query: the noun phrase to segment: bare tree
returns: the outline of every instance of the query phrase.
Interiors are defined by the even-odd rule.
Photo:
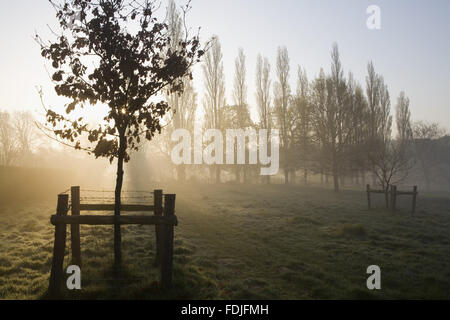
[[[270,135],[272,127],[273,117],[273,111],[271,103],[271,93],[270,95],[271,86],[270,71],[271,67],[266,57],[263,58],[260,53],[257,58],[256,73],[256,82],[255,80],[256,88],[256,99],[257,107],[259,118],[259,129],[268,129],[268,134]],[[270,176],[266,176],[265,180],[268,185],[270,182]]]
[[[25,157],[31,154],[33,148],[38,136],[37,132],[34,118],[30,111],[18,111],[14,113],[13,119],[14,123],[13,123],[17,140],[19,147],[20,156]]]
[[[399,96],[397,101],[396,112],[397,135],[397,139],[401,142],[406,144],[411,142],[412,137],[411,114],[409,109],[410,99],[406,97],[404,92],[402,91]]]
[[[352,149],[352,141],[354,134],[355,126],[353,117],[355,105],[352,100],[353,88],[349,88],[344,76],[337,44],[334,44],[331,53],[332,62],[331,69],[331,74],[327,77],[322,69],[319,76],[313,83],[311,93],[311,108],[312,123],[314,130],[314,138],[319,151],[316,151],[316,157],[321,158],[320,163],[321,172],[329,173],[333,178],[335,192],[339,192],[340,188],[340,180],[345,172],[344,170]],[[350,85],[354,86],[353,81],[350,81]]]
[[[270,72],[271,67],[269,63],[267,58],[263,58],[260,54],[257,58],[256,77],[256,98],[258,110],[260,124],[260,128],[270,130],[272,126],[272,115],[273,111],[271,105],[271,98],[270,91],[271,87]]]
[[[222,129],[222,121],[221,121],[223,109],[225,105],[225,85],[223,61],[223,57],[220,43],[218,38],[216,36],[212,41],[210,50],[206,53],[203,66],[204,85],[206,92],[203,102],[203,106],[205,114],[205,128],[210,129]],[[215,167],[216,183],[220,183],[221,169],[217,164]]]
[[[280,145],[282,156],[281,165],[283,169],[285,177],[285,184],[289,184],[289,177],[290,165],[288,161],[288,151],[290,147],[290,140],[288,126],[289,125],[288,110],[290,95],[289,75],[290,73],[289,57],[287,47],[279,47],[278,51],[276,69],[277,81],[274,90],[274,106],[277,122],[280,132]]]
[[[246,78],[246,57],[242,48],[239,48],[238,55],[235,61],[235,66],[234,87],[233,94],[235,103],[238,108],[238,114],[240,125],[243,127],[247,125],[246,121],[248,116],[247,91]]]
[[[446,133],[445,129],[441,128],[438,123],[428,123],[421,121],[413,123],[413,135],[415,150],[415,155],[420,165],[426,185],[426,189],[429,190],[431,186],[432,170],[437,163],[435,154],[438,140],[443,137]]]
[[[310,103],[311,107],[311,122],[313,130],[313,134],[312,138],[315,146],[313,156],[315,160],[315,171],[320,172],[321,176],[325,175],[328,179],[327,171],[328,163],[326,156],[326,152],[328,141],[326,114],[328,97],[327,82],[326,76],[323,69],[321,68],[318,77],[312,82],[311,87]]]
[[[409,107],[410,101],[403,91],[401,91],[397,100],[396,111],[396,117],[397,135],[396,139],[398,146],[397,147],[401,163],[403,163],[400,169],[403,176],[400,181],[406,178],[412,165],[413,161],[413,154],[412,150],[413,144],[413,134],[411,120],[411,113]]]
[[[184,90],[182,93],[174,93],[169,90],[166,93],[166,99],[171,108],[166,118],[168,119],[169,123],[165,136],[165,140],[168,147],[166,150],[170,152],[172,146],[171,135],[174,130],[179,129],[185,129],[192,133],[194,132],[195,120],[195,116],[197,108],[197,94],[195,91],[193,81],[189,75],[182,78]],[[186,13],[178,10],[174,0],[170,0],[168,6],[168,31],[171,41],[170,45],[173,50],[178,50],[185,38],[184,23],[184,19],[182,14]],[[182,164],[177,166],[177,180],[181,182],[185,182],[186,172],[186,166]]]
[[[326,115],[328,128],[329,150],[331,162],[331,172],[333,177],[334,189],[338,193],[340,189],[339,180],[345,159],[348,154],[348,146],[353,128],[350,120],[352,111],[346,103],[347,95],[347,85],[343,73],[338,46],[334,43],[331,53],[332,62],[331,69],[331,74],[327,81],[328,94],[327,109]]]
[[[373,62],[369,62],[367,68],[368,74],[366,77],[366,92],[368,104],[369,115],[368,119],[369,135],[369,139],[375,139],[377,134],[378,129],[379,113],[379,105],[380,96],[379,98],[380,90],[380,77],[375,71]]]
[[[368,141],[368,145],[372,145],[372,148],[378,144],[372,142],[378,140],[377,133],[378,135],[380,116],[380,96],[379,98],[380,90],[380,77],[375,71],[374,65],[372,61],[370,61],[367,66],[366,87],[366,92],[368,104],[368,117],[367,121],[368,129],[367,135]],[[372,176],[373,183],[375,184],[377,180],[375,173]],[[372,174],[375,172],[375,168],[371,167]],[[373,151],[373,149],[369,148],[368,147],[368,151]],[[372,155],[368,154],[371,159]],[[370,159],[368,162],[372,162]]]
[[[292,101],[292,111],[294,122],[292,136],[293,142],[291,147],[293,150],[296,165],[293,174],[293,180],[295,180],[295,169],[299,168],[303,169],[304,174],[303,175],[304,184],[307,184],[308,172],[310,168],[312,140],[311,129],[311,105],[309,99],[310,89],[306,71],[299,66],[298,70],[297,91]]]
[[[244,129],[251,126],[251,120],[247,102],[246,67],[246,57],[242,48],[239,48],[237,57],[235,60],[235,70],[234,81],[233,94],[234,100],[237,110],[237,116],[238,128]],[[239,182],[240,178],[240,172],[244,173],[243,174],[243,179],[244,183],[247,182],[247,168],[245,164],[243,165],[235,166],[236,174],[237,181]]]
[[[387,88],[384,84],[380,87],[383,88],[381,96],[385,96],[386,101],[382,112],[379,119],[380,123],[378,132],[375,140],[371,141],[373,147],[370,153],[370,158],[372,165],[373,171],[377,178],[379,183],[385,192],[386,205],[388,208],[388,194],[389,186],[403,181],[407,177],[411,164],[410,148],[412,140],[412,134],[410,120],[409,101],[405,96],[403,92],[399,96],[396,107],[396,119],[398,135],[394,140],[392,136],[392,117],[390,114],[390,103],[386,96],[388,95]]]
[[[361,172],[364,180],[365,172],[367,168],[367,155],[366,148],[368,145],[366,142],[368,125],[367,127],[368,104],[362,88],[354,79],[353,74],[349,72],[347,84],[347,95],[346,102],[350,111],[349,122],[353,129],[350,136],[345,165],[346,169],[346,175],[350,175],[355,183],[359,185],[359,177]]]
[[[5,111],[6,112],[0,112],[0,165],[8,166],[12,165],[17,158],[19,153],[19,146],[16,134],[15,133],[14,127],[11,122],[11,117],[9,113]]]
[[[391,180],[396,173],[399,162],[399,160],[396,148],[392,138],[392,117],[390,114],[390,100],[388,90],[381,79],[377,77],[377,94],[378,100],[374,110],[369,109],[369,127],[370,133],[368,141],[369,146],[369,158],[371,163],[372,171],[374,175],[385,192],[385,197],[386,205],[388,208],[388,191]],[[374,112],[374,116],[376,119],[376,127],[372,128],[370,121],[374,120],[370,116]],[[379,101],[383,101],[380,105]]]

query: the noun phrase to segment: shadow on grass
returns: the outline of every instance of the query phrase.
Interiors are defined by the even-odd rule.
[[[202,273],[197,267],[190,265],[175,266],[174,271],[172,288],[166,289],[162,289],[159,281],[159,268],[150,268],[146,274],[140,274],[135,265],[131,264],[126,265],[124,264],[120,269],[112,265],[95,274],[89,273],[82,281],[82,290],[76,290],[70,291],[65,288],[65,278],[62,285],[61,294],[54,296],[49,295],[48,290],[38,299],[47,300],[153,300],[188,300],[196,298],[200,296],[205,299],[212,298],[216,295],[216,285],[206,277]],[[154,263],[149,263],[149,266],[154,266]]]

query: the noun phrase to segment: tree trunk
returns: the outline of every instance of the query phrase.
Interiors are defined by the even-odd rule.
[[[213,182],[215,178],[216,168],[212,166],[208,166],[209,178],[209,183],[213,184],[215,182]]]
[[[334,190],[335,192],[339,192],[339,176],[337,158],[336,151],[333,152],[332,165],[332,170],[334,185]]]
[[[285,168],[284,170],[285,182],[286,185],[289,184],[289,170]]]
[[[178,182],[184,183],[186,179],[185,165],[179,165],[177,168],[177,178]]]
[[[240,184],[240,168],[239,166],[235,166],[235,179],[237,184]]]
[[[221,176],[221,168],[220,170],[219,166],[216,165],[215,171],[216,175],[216,184],[220,184],[221,180],[220,178]]]
[[[340,185],[343,187],[345,187],[346,183],[346,176],[344,175],[340,175]]]
[[[335,173],[333,173],[334,190],[335,192],[339,192],[339,176]]]
[[[332,167],[333,174],[334,190],[335,192],[339,192],[339,175],[337,167],[337,165],[334,161],[333,165],[333,169]]]
[[[121,199],[121,194],[123,183],[123,177],[124,173],[123,169],[124,159],[126,148],[126,141],[125,137],[121,134],[120,141],[118,161],[115,194],[115,203],[114,214],[117,220],[120,215]],[[114,223],[114,250],[115,266],[120,268],[122,262],[121,245],[121,227],[119,223]]]
[[[291,171],[291,184],[295,185],[296,183],[296,171],[295,169]]]
[[[386,209],[389,209],[389,183],[385,188],[385,201]]]
[[[421,161],[421,165],[423,170],[424,179],[425,179],[426,190],[429,191],[431,183],[430,182],[429,167],[427,166],[426,165],[424,161]]]

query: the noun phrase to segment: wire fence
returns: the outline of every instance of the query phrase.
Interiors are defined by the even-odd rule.
[[[115,191],[104,190],[80,189],[80,204],[115,204]],[[135,191],[125,190],[121,192],[121,204],[146,205],[150,205],[154,203],[154,192],[148,191]],[[71,206],[71,188],[59,194],[65,194],[69,195],[69,206]]]

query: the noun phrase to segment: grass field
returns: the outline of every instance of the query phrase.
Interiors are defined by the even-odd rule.
[[[124,272],[119,276],[112,274],[112,227],[81,227],[83,264],[82,269],[82,291],[66,292],[64,298],[83,299],[291,299],[450,299],[450,194],[419,195],[416,215],[411,217],[409,198],[399,202],[400,212],[393,213],[382,209],[383,198],[379,199],[379,209],[367,210],[365,193],[360,191],[347,191],[337,194],[330,190],[312,187],[289,187],[281,185],[261,185],[243,186],[223,184],[219,186],[205,185],[165,188],[166,193],[177,193],[176,213],[180,221],[175,233],[174,288],[169,292],[160,292],[158,288],[159,271],[153,267],[155,249],[154,228],[134,226],[123,227]],[[51,262],[54,229],[48,219],[55,212],[56,194],[55,201],[0,207],[0,299],[37,299],[45,297]],[[367,267],[374,264],[381,267],[382,290],[370,291],[366,288]],[[70,265],[70,241],[67,242],[65,265]]]

